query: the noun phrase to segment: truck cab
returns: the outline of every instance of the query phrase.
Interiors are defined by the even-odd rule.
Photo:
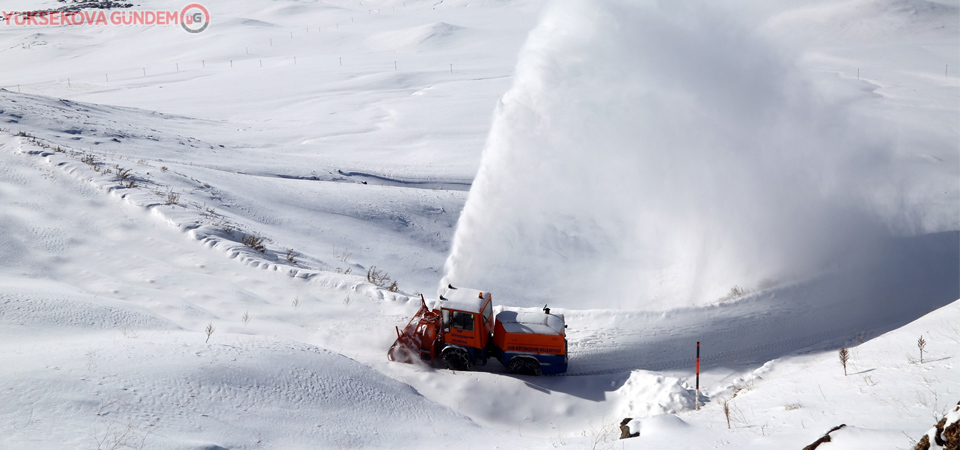
[[[476,364],[487,364],[487,349],[491,341],[495,323],[493,312],[492,295],[488,292],[448,285],[440,296],[441,324],[441,359],[447,367],[456,370],[467,370]]]

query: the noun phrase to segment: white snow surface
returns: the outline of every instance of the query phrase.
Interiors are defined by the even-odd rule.
[[[487,0],[313,1],[208,0],[214,23],[196,36],[175,27],[53,27],[0,25],[0,331],[0,448],[93,449],[417,448],[455,445],[465,448],[801,448],[843,423],[823,449],[909,448],[960,401],[960,26],[958,1],[893,0],[700,2]],[[443,276],[492,293],[497,309],[535,315],[545,302],[566,320],[571,367],[565,377],[510,376],[496,361],[468,373],[388,362],[385,350]],[[370,284],[364,275],[374,267],[398,282],[398,293]],[[1,10],[35,10],[64,6],[55,0],[24,0]],[[640,437],[617,442],[619,422],[628,416]],[[701,342],[700,407],[696,409],[695,343]],[[156,0],[134,7],[180,10],[180,2]],[[631,227],[651,214],[660,234]],[[248,236],[264,237],[263,253],[241,243]],[[620,144],[643,136],[642,151],[628,152]],[[845,374],[836,353],[844,346],[851,352]],[[660,197],[641,191],[652,183],[667,189]],[[653,253],[636,257],[629,245],[642,244]],[[715,225],[717,241],[704,239],[703,229]],[[650,176],[636,181],[638,165]]]

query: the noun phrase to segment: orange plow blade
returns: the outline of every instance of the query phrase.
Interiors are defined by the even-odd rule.
[[[397,329],[398,338],[388,350],[388,360],[406,363],[414,363],[417,358],[426,362],[433,362],[439,342],[440,315],[428,309],[421,294],[421,307],[403,330]]]

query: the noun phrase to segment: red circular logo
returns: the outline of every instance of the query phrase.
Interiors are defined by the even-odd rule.
[[[209,11],[203,6],[199,4],[190,4],[183,8],[181,12],[180,21],[181,26],[189,33],[199,33],[203,31],[209,26],[211,18]]]

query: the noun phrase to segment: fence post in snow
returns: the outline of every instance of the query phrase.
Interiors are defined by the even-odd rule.
[[[142,68],[144,78],[146,75],[145,68]]]
[[[697,344],[696,367],[696,401],[695,399],[696,404],[695,408],[698,412],[699,408],[699,384],[700,362],[700,343],[698,340]]]
[[[176,63],[176,71],[179,72],[179,63]]]
[[[338,57],[339,62],[339,66],[342,66],[342,57]]]
[[[70,78],[68,78],[68,88],[73,86],[71,86]]]

